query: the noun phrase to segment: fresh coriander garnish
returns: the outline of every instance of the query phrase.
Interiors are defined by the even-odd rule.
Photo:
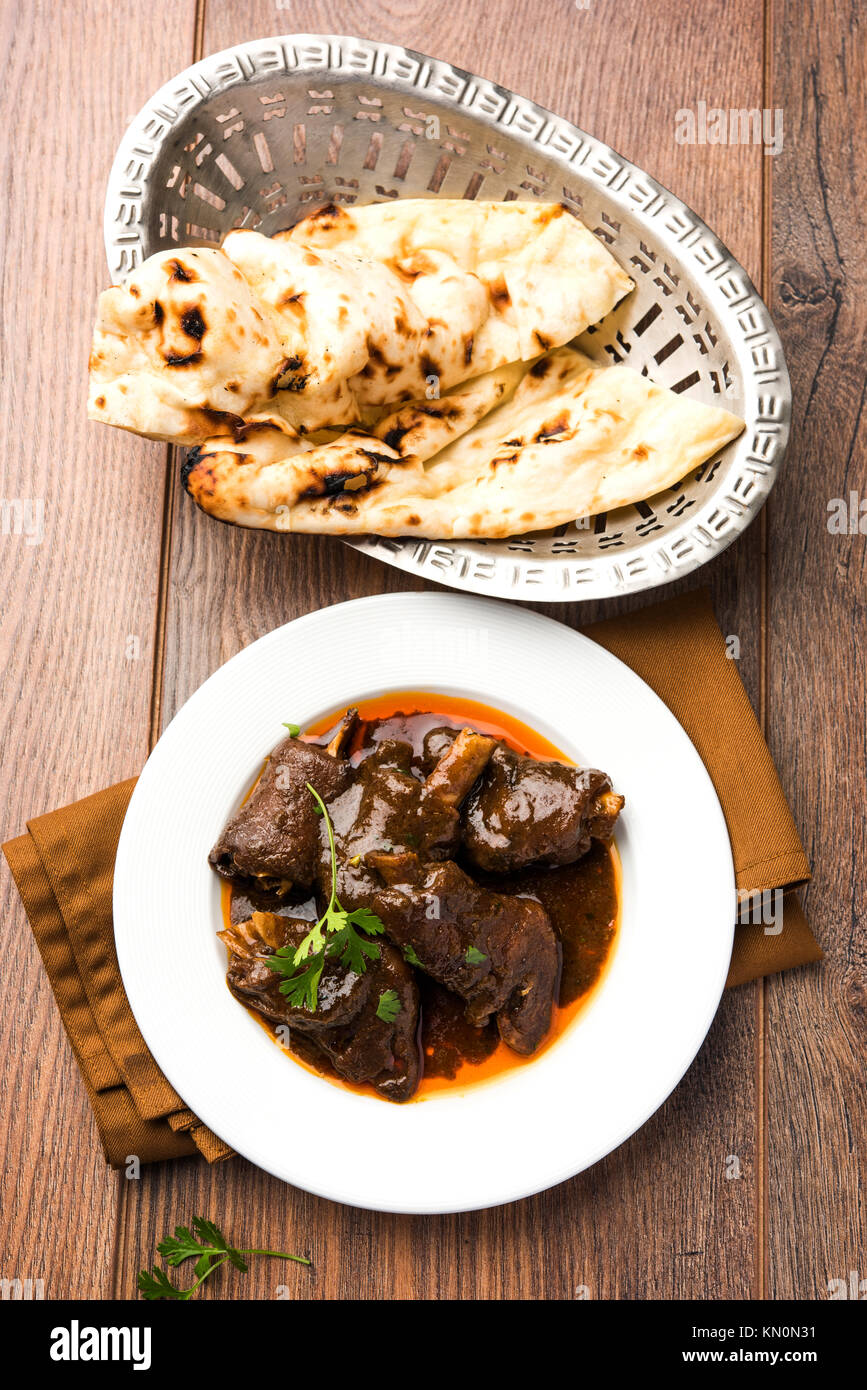
[[[156,1248],[170,1267],[176,1267],[191,1259],[197,1260],[194,1269],[196,1277],[194,1284],[185,1289],[173,1284],[165,1270],[155,1267],[151,1271],[141,1270],[137,1279],[137,1287],[147,1301],[166,1299],[185,1301],[191,1299],[201,1284],[223,1264],[230,1263],[244,1273],[249,1268],[243,1256],[264,1255],[310,1265],[309,1258],[276,1251],[256,1248],[239,1249],[230,1245],[215,1223],[200,1217],[193,1217],[192,1224],[195,1236],[187,1226],[176,1226],[174,1236],[166,1236]]]
[[[423,968],[420,960],[415,951],[411,945],[406,945],[403,949],[403,954],[406,962],[416,967]]]
[[[366,972],[368,959],[374,960],[380,957],[380,946],[365,938],[383,933],[384,925],[374,913],[364,907],[348,913],[342,906],[337,896],[337,860],[333,829],[324,803],[312,784],[307,783],[307,789],[315,799],[317,813],[324,818],[331,854],[331,896],[325,912],[297,948],[283,947],[266,959],[267,966],[286,977],[278,988],[293,1006],[315,1012],[318,1001],[318,988],[326,958],[338,956],[343,966],[357,974]]]
[[[401,1005],[396,990],[391,989],[381,992],[375,1015],[381,1020],[387,1023],[394,1022],[401,1009]]]
[[[293,723],[284,723],[281,726],[287,729],[291,737],[297,737],[300,733],[300,726]]]
[[[467,950],[465,956],[465,961],[469,964],[480,964],[488,958],[486,954],[478,950],[475,946],[471,945]]]

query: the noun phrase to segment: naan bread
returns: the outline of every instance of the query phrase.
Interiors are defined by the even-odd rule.
[[[157,253],[119,286],[101,295],[91,361],[90,418],[184,445],[198,443],[214,434],[220,414],[232,425],[263,411],[278,415],[299,433],[360,423],[371,409],[443,394],[464,382],[567,341],[608,312],[633,284],[604,246],[560,205],[413,200],[355,210],[324,209],[282,237],[268,238],[251,231],[230,232],[222,247]]]
[[[297,458],[281,459],[277,440],[266,456],[255,437],[237,441],[217,438],[202,446],[186,469],[185,487],[203,509],[227,522],[281,531],[422,536],[437,539],[500,537],[548,528],[643,499],[673,485],[742,431],[743,422],[722,408],[708,406],[662,388],[629,368],[599,366],[574,349],[562,348],[536,361],[506,400],[435,454],[428,454],[422,434],[418,454],[408,452],[411,429],[399,434],[409,414],[402,411],[377,426],[378,443],[353,437],[352,481],[345,490],[334,491],[333,473],[323,473],[319,497],[300,493]],[[305,470],[319,472],[314,451],[302,460]]]
[[[100,296],[90,362],[89,417],[150,437],[181,443],[196,443],[215,432],[215,412],[241,417],[254,405],[271,397],[287,360],[270,315],[259,306],[245,278],[220,251],[208,247],[157,253],[129,276],[124,287],[112,287]]]
[[[90,416],[149,436],[199,446],[184,465],[184,484],[206,512],[237,524],[276,530],[459,538],[504,536],[547,528],[643,499],[678,481],[744,428],[730,413],[673,394],[626,368],[599,366],[564,344],[605,315],[633,284],[604,246],[560,204],[401,200],[357,209],[323,208],[275,239],[250,231],[230,232],[222,247],[160,252],[101,298],[91,360]]]
[[[348,252],[319,250],[241,230],[229,234],[222,247],[276,320],[281,341],[293,367],[285,382],[291,395],[278,394],[277,409],[294,423],[312,428],[359,419],[359,407],[379,406],[422,396],[430,386],[441,392],[485,370],[489,356],[494,366],[519,357],[515,344],[503,342],[496,352],[494,339],[476,361],[476,345],[493,310],[483,284],[474,276],[459,270],[449,258],[432,254],[413,280],[372,257],[363,258]],[[344,417],[317,411],[315,423],[310,418],[311,401],[321,392],[342,383],[350,413]]]
[[[454,440],[466,434],[497,406],[511,398],[525,373],[524,363],[512,363],[470,381],[439,399],[416,401],[382,417],[372,426],[372,432],[404,458],[411,457],[423,461],[432,458]]]
[[[481,418],[513,393],[524,371],[520,364],[512,364],[465,385],[438,400],[418,402],[382,418],[371,433],[350,429],[331,441],[316,442],[299,434],[279,416],[262,413],[234,431],[228,429],[193,452],[183,466],[184,483],[205,510],[235,521],[243,514],[266,516],[271,509],[278,518],[300,502],[311,498],[351,494],[356,488],[369,486],[387,467],[401,465],[408,456],[416,469],[445,445],[469,431]],[[255,468],[247,467],[246,459],[255,460]],[[250,521],[247,525],[267,524]]]
[[[605,316],[634,285],[607,249],[563,204],[435,199],[408,199],[347,209],[331,205],[318,210],[276,238],[316,249],[347,252],[384,262],[416,284],[415,276],[426,274],[426,262],[435,262],[441,278],[447,261],[454,267],[452,274],[476,277],[493,305],[493,344],[478,340],[473,347],[485,371],[505,361],[528,360],[548,349],[565,343]]]
[[[382,468],[400,464],[400,454],[368,434],[350,428],[333,441],[315,445],[300,436],[278,417],[266,417],[245,427],[241,442],[224,437],[191,451],[182,468],[182,478],[188,490],[194,489],[200,507],[220,517],[224,508],[233,511],[232,521],[243,510],[252,515],[274,515],[274,529],[282,529],[279,520],[303,499],[351,494],[352,488],[369,486]],[[244,468],[244,459],[255,457],[255,469]],[[222,446],[217,453],[208,451],[216,445]]]

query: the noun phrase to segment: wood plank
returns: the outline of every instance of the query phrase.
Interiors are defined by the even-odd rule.
[[[315,1274],[295,1270],[286,1281],[299,1292],[313,1283],[318,1297],[571,1298],[580,1284],[594,1297],[747,1297],[753,1287],[756,1121],[754,1030],[756,991],[748,987],[727,996],[699,1060],[663,1110],[617,1153],[582,1177],[529,1201],[486,1212],[438,1219],[386,1217],[336,1206],[281,1185],[240,1160],[221,1170],[190,1163],[152,1174],[130,1194],[128,1246],[143,1249],[193,1211],[221,1215],[245,1237],[304,1246],[317,1261]],[[366,34],[408,44],[500,80],[593,130],[669,184],[716,228],[756,277],[761,259],[761,160],[757,151],[678,146],[674,140],[675,112],[703,100],[724,105],[762,105],[762,8],[758,0],[740,0],[727,11],[724,37],[719,34],[718,9],[706,0],[691,7],[629,6],[596,0],[588,11],[499,0],[482,7],[451,7],[446,25],[441,8],[408,4],[298,3],[285,15],[263,0],[231,4],[209,0],[205,17],[205,51],[284,28]],[[357,556],[333,539],[282,538],[217,527],[180,495],[175,499],[163,709],[165,720],[217,665],[254,638],[305,611],[366,593],[418,587],[408,577]],[[757,528],[706,571],[725,630],[741,637],[743,671],[752,695],[758,699],[760,532]],[[261,1266],[250,1274],[244,1291],[262,1297],[273,1296],[275,1269]],[[615,606],[549,608],[553,615],[575,625]],[[726,1158],[734,1152],[744,1167],[740,1181],[725,1181]],[[118,1289],[129,1292],[135,1262],[130,1257]]]
[[[38,544],[6,525],[0,541],[0,589],[4,601],[0,649],[0,721],[3,731],[0,796],[3,839],[21,832],[26,819],[136,772],[146,753],[166,449],[87,424],[84,409],[86,372],[96,293],[109,282],[102,241],[102,209],[109,164],[125,125],[152,90],[191,50],[193,0],[171,0],[158,10],[129,0],[91,2],[86,26],[76,6],[3,6],[2,33],[5,78],[0,99],[3,150],[0,244],[10,248],[3,267],[4,371],[0,388],[0,412],[5,423],[3,501],[30,501],[42,512],[44,535]],[[118,1179],[106,1169],[84,1090],[5,860],[0,869],[0,916],[4,969],[0,986],[6,1028],[0,1061],[2,1174],[0,1194],[0,1275],[44,1280],[45,1298],[109,1294]],[[130,659],[128,638],[138,639],[138,654]]]
[[[865,10],[856,0],[823,7],[792,6],[773,0],[770,105],[784,110],[784,150],[773,162],[772,308],[786,345],[795,402],[793,438],[786,467],[769,509],[770,609],[769,672],[770,738],[814,864],[814,879],[806,899],[811,921],[828,957],[821,967],[767,982],[769,1297],[825,1298],[831,1279],[867,1278],[867,1219],[862,1196],[867,1170],[863,1141],[867,1126],[864,1066],[867,1031],[865,980],[867,934],[861,873],[865,852],[865,550],[865,535],[829,533],[830,499],[867,499],[864,348],[867,331],[867,275],[863,254],[867,223],[863,192],[867,134],[863,97],[867,81]]]

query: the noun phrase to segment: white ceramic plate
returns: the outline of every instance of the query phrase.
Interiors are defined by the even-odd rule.
[[[153,1056],[188,1105],[232,1147],[262,1168],[310,1192],[356,1206],[400,1212],[433,1213],[483,1208],[521,1198],[556,1184],[599,1160],[640,1127],[676,1086],[698,1050],[717,1008],[730,958],[735,914],[734,874],[725,822],[707,771],[679,724],[646,684],[605,650],[558,623],[508,604],[450,594],[406,593],[355,600],[310,614],[265,636],[221,667],[181,709],[155,748],[135,789],[122,832],[115,871],[114,918],[120,968],[133,1011]],[[231,996],[225,982],[218,881],[207,864],[207,852],[289,720],[303,724],[355,700],[407,688],[468,696],[502,709],[536,728],[577,761],[604,768],[627,800],[617,839],[623,867],[622,925],[604,981],[566,1033],[530,1065],[453,1095],[447,1091],[401,1106],[341,1089],[295,1065]]]

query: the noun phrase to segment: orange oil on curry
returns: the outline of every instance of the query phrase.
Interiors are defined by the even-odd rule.
[[[554,1005],[551,1027],[544,1043],[531,1057],[521,1057],[493,1036],[494,1024],[481,1031],[463,1021],[463,1001],[421,975],[423,1076],[412,1103],[442,1092],[453,1093],[530,1065],[563,1035],[599,988],[610,963],[620,922],[621,866],[614,842],[606,846],[596,844],[579,864],[552,869],[529,870],[502,877],[475,875],[484,884],[539,897],[548,911],[562,944],[563,962],[559,1001]],[[377,738],[397,738],[416,743],[426,730],[443,725],[466,726],[504,741],[519,754],[567,763],[572,761],[546,737],[512,715],[471,699],[409,690],[358,702],[359,733],[348,755],[358,752],[367,729],[374,724]],[[369,1097],[374,1094],[369,1086],[352,1084],[339,1077],[326,1061],[317,1066],[280,1042],[272,1025],[251,1009],[251,1015],[297,1064],[333,1084]],[[311,723],[299,737],[316,742],[333,728],[345,711],[343,706]],[[232,886],[221,883],[221,907],[224,927],[231,926]],[[576,920],[576,899],[581,898],[581,920]],[[259,779],[258,775],[244,799],[248,799]]]

